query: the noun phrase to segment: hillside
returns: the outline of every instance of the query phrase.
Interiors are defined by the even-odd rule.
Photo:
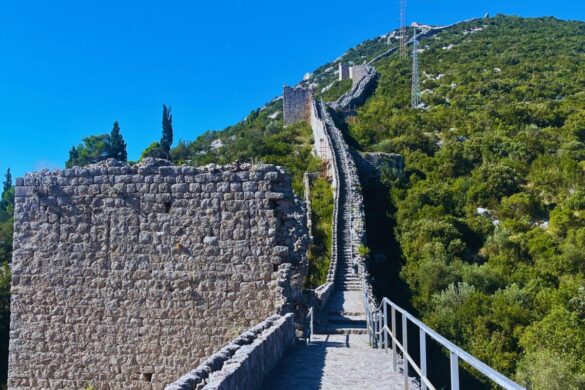
[[[393,55],[375,64],[382,76],[376,93],[349,123],[350,135],[359,149],[400,153],[406,158],[406,179],[390,182],[390,200],[395,208],[395,234],[405,263],[400,273],[412,292],[412,303],[430,325],[494,367],[535,388],[580,388],[584,387],[585,323],[585,175],[585,64],[585,24],[551,19],[527,19],[500,17],[456,25],[421,43],[420,57],[424,110],[410,110],[410,63]]]
[[[389,194],[384,199],[394,228],[381,232],[390,239],[395,236],[397,256],[402,258],[400,277],[409,293],[409,301],[428,324],[487,363],[535,389],[582,388],[585,382],[585,243],[585,23],[562,21],[551,18],[527,19],[501,16],[456,24],[420,41],[420,62],[424,109],[410,109],[410,61],[393,53],[373,63],[381,75],[376,92],[347,124],[347,137],[358,150],[402,153],[407,165],[404,179],[382,178]],[[284,165],[292,171],[299,191],[302,171],[318,168],[318,162],[309,157],[311,134],[306,125],[282,128],[281,101],[277,99],[242,122],[221,132],[209,132],[192,143],[183,143],[173,151],[175,161],[190,160],[195,164],[243,159],[257,159]],[[313,84],[325,98],[335,99],[349,87],[334,81],[338,61],[363,63],[396,46],[395,33],[362,43],[333,62],[318,68],[304,84]],[[388,269],[376,275],[378,283],[393,280]]]

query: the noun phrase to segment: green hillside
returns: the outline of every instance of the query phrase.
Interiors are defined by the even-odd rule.
[[[583,388],[585,383],[585,261],[585,23],[561,21],[551,18],[527,19],[501,16],[458,24],[421,41],[420,62],[424,109],[410,109],[410,61],[393,54],[374,63],[381,76],[376,93],[348,124],[348,138],[359,150],[403,153],[407,164],[405,179],[384,178],[395,228],[384,233],[396,237],[403,263],[400,273],[410,292],[410,302],[426,322],[450,339],[499,370],[536,389]],[[302,126],[284,130],[278,113],[282,103],[275,101],[262,110],[254,112],[245,121],[223,132],[209,133],[193,143],[181,145],[176,151],[178,159],[191,159],[198,163],[253,158],[286,165],[297,176],[312,163],[307,163],[310,135]],[[358,64],[387,50],[398,42],[384,37],[365,42],[341,58]],[[307,83],[316,83],[318,91],[335,81],[336,62],[319,67]],[[223,146],[212,151],[209,144],[216,139],[223,139]],[[379,274],[378,281],[390,276]]]
[[[382,76],[376,93],[349,123],[350,135],[360,149],[404,154],[407,170],[404,181],[391,181],[390,200],[395,208],[395,233],[405,262],[400,275],[410,288],[414,306],[431,326],[492,366],[538,389],[585,387],[585,174],[585,23],[560,21],[552,18],[534,19],[498,17],[457,25],[421,43],[420,62],[424,109],[410,110],[410,63],[393,55],[375,64]]]
[[[384,175],[376,188],[364,188],[372,258],[386,259],[372,266],[377,292],[387,294],[412,310],[434,329],[482,360],[532,389],[585,389],[585,137],[585,23],[546,18],[530,19],[499,16],[460,23],[421,40],[419,50],[423,109],[410,109],[411,61],[394,52],[372,64],[380,73],[377,89],[357,114],[340,123],[350,144],[362,151],[401,153],[406,161],[405,177],[397,178]],[[303,192],[302,172],[320,170],[320,162],[311,155],[312,131],[305,123],[284,128],[282,120],[282,100],[277,99],[251,113],[245,120],[222,131],[208,132],[193,142],[181,142],[169,153],[173,162],[194,164],[227,163],[237,160],[280,164],[292,173],[295,192]],[[336,82],[337,63],[362,64],[397,46],[397,33],[366,41],[334,61],[317,68],[303,85],[311,85],[324,100],[334,100],[350,87],[350,82]],[[325,181],[317,181],[312,198],[316,224],[313,233],[317,240],[312,249],[309,286],[319,285],[326,273],[329,258],[331,195]],[[80,151],[91,156],[109,156],[111,147],[107,142],[94,154],[85,153],[98,139],[88,138]]]

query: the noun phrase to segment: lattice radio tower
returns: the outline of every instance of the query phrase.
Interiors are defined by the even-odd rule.
[[[412,63],[412,79],[411,102],[411,106],[416,109],[420,107],[420,85],[419,74],[418,53],[417,30],[418,28],[414,27],[413,40]]]
[[[406,25],[406,0],[400,0],[400,57],[403,58],[407,57],[406,42],[407,38],[406,36],[407,32]]]

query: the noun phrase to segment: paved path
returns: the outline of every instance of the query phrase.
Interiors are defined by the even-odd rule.
[[[368,390],[377,390],[381,389],[398,390],[403,389],[403,373],[392,373],[392,363],[391,354],[379,349],[372,349],[368,344],[368,335],[349,334],[351,335],[314,335],[311,345],[298,345],[290,349],[266,379],[263,388],[265,390],[312,390],[316,389],[333,390],[351,389]]]

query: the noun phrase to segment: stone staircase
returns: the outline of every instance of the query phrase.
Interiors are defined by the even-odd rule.
[[[331,135],[337,162],[338,182],[337,223],[334,227],[333,252],[332,257],[337,260],[334,282],[334,289],[324,309],[318,313],[315,331],[308,345],[299,343],[288,352],[265,380],[263,390],[314,389],[336,390],[341,389],[354,389],[375,390],[379,389],[400,390],[404,389],[402,373],[392,371],[391,360],[383,350],[371,348],[366,327],[366,319],[361,281],[358,275],[354,273],[351,235],[352,219],[351,220],[352,207],[349,192],[350,184],[345,160],[346,156],[339,141]],[[339,130],[328,128],[329,135]]]
[[[335,275],[334,290],[321,316],[325,318],[316,329],[316,334],[366,334],[366,318],[363,303],[361,280],[353,266],[353,254],[351,237],[352,217],[351,219],[352,206],[348,192],[350,187],[349,174],[347,170],[346,155],[341,144],[333,132],[339,130],[327,128],[331,137],[337,164],[339,182],[338,183],[338,209],[336,247],[337,266]]]

